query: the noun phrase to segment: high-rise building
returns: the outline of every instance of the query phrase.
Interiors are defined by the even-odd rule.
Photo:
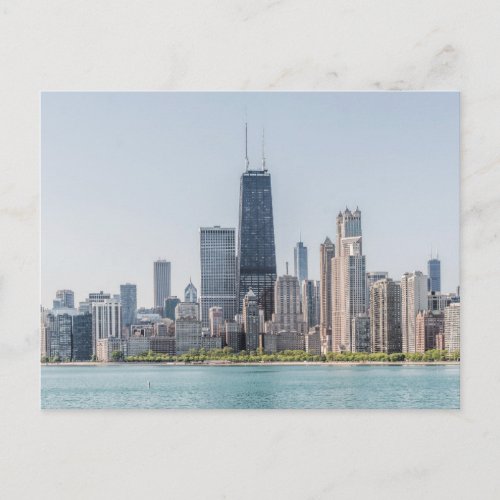
[[[302,283],[302,310],[303,318],[309,328],[312,328],[320,324],[320,282],[313,280],[304,280]]]
[[[46,331],[48,350],[47,355],[50,357],[57,357],[63,361],[70,361],[72,358],[72,315],[67,313],[61,313],[54,311],[46,316]]]
[[[371,352],[370,322],[370,318],[368,314],[359,314],[352,319],[352,352]]]
[[[366,307],[368,311],[370,304],[370,290],[372,285],[377,281],[383,279],[388,278],[388,272],[380,271],[366,272]]]
[[[74,308],[74,293],[72,290],[68,290],[64,289],[66,290],[58,290],[56,293],[56,300],[58,300],[60,304],[60,307],[70,308]]]
[[[402,352],[416,353],[416,317],[419,311],[423,310],[427,310],[428,305],[427,290],[427,276],[418,270],[412,273],[405,273],[401,279],[401,304],[402,310],[401,314],[402,348]]]
[[[231,347],[232,351],[236,353],[242,351],[244,348],[245,339],[244,338],[244,334],[242,331],[240,323],[233,321],[225,321],[225,344],[230,347]]]
[[[300,291],[299,282],[297,277],[287,274],[277,278],[275,285],[275,312],[272,316],[272,329],[274,333],[284,332],[298,332],[304,334],[307,330],[301,311],[300,302]]]
[[[121,305],[119,300],[113,299],[106,299],[101,302],[92,302],[92,336],[93,354],[97,354],[97,343],[99,340],[109,338],[107,337],[121,338]]]
[[[126,284],[120,286],[120,298],[121,302],[122,322],[122,327],[128,327],[135,323],[136,318],[137,306],[137,288],[135,284],[126,283]]]
[[[440,261],[437,257],[433,258],[429,259],[427,263],[428,281],[428,292],[441,292],[441,268]]]
[[[371,351],[375,352],[394,353],[401,352],[402,343],[401,332],[401,285],[389,278],[376,281],[371,287],[370,298],[370,331]]]
[[[198,303],[192,302],[181,302],[176,306],[175,315],[175,338],[177,354],[183,354],[192,349],[201,349],[201,339],[202,331],[201,322],[199,319],[199,307]]]
[[[92,314],[88,313],[80,314],[73,316],[72,341],[72,361],[89,361],[92,356]]]
[[[352,214],[348,208],[343,213],[339,212],[336,220],[337,228],[337,239],[335,255],[332,262],[332,348],[334,352],[351,351],[352,347],[352,319],[358,315],[366,312],[366,266],[365,257],[362,252],[361,211],[357,208]]]
[[[171,295],[171,263],[165,260],[158,260],[154,262],[154,307],[157,308],[163,307],[165,299]]]
[[[240,186],[238,249],[239,287],[238,309],[242,307],[243,301],[250,288],[257,297],[259,305],[264,311],[265,319],[269,320],[274,309],[273,305],[274,285],[276,278],[276,261],[271,184],[271,177],[266,167],[263,154],[262,170],[251,170],[249,166],[248,155],[246,155],[246,171],[241,175]]]
[[[89,303],[98,302],[103,302],[106,300],[111,298],[111,294],[102,291],[98,292],[95,292],[89,293],[88,301]]]
[[[180,303],[180,299],[176,296],[172,296],[165,299],[164,304],[164,312],[163,316],[172,320],[175,320],[175,310],[176,306]]]
[[[209,318],[210,336],[222,336],[224,331],[224,338],[225,336],[224,317],[222,307],[214,306],[209,309]]]
[[[218,226],[200,228],[201,287],[200,301],[201,305],[201,318],[203,327],[209,327],[209,310],[213,307],[221,307],[224,320],[232,321],[237,311],[237,305],[236,300],[237,294],[236,271],[235,228],[225,228]]]
[[[452,303],[461,301],[458,295],[454,293],[444,293],[432,291],[428,293],[428,309],[432,311],[444,311],[444,309]]]
[[[294,276],[298,278],[300,285],[303,281],[308,279],[308,261],[307,248],[302,241],[299,241],[294,248]]]
[[[437,348],[436,336],[444,333],[444,314],[440,311],[426,311],[419,311],[416,318],[416,352],[423,353],[428,350]]]
[[[331,350],[331,346],[327,346],[327,337],[329,336],[331,341],[332,319],[332,260],[335,256],[335,246],[328,236],[320,246],[320,329],[324,352]]]
[[[450,353],[460,351],[460,303],[451,303],[444,311],[444,337],[445,349]]]
[[[198,296],[196,287],[195,287],[190,278],[190,280],[189,284],[186,287],[184,291],[184,302],[189,302],[194,303],[198,301]]]
[[[247,351],[255,351],[259,346],[260,322],[258,298],[251,287],[243,299],[243,325],[245,337],[245,343]]]

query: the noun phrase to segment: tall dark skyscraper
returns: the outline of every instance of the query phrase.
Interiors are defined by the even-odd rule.
[[[428,276],[428,292],[441,292],[441,270],[440,261],[437,257],[433,258],[431,257],[427,264]]]
[[[246,171],[242,174],[240,184],[239,229],[238,240],[238,258],[239,276],[238,311],[242,310],[243,299],[250,289],[257,295],[259,307],[264,308],[265,320],[270,320],[273,312],[274,292],[274,284],[276,280],[276,260],[271,186],[271,177],[266,167],[265,158],[263,153],[261,170],[251,170],[249,166],[248,155],[246,150]]]

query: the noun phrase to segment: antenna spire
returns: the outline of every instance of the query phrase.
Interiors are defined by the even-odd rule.
[[[266,168],[265,146],[265,131],[263,127],[262,134],[262,170],[264,171],[268,170]]]
[[[249,169],[248,148],[248,131],[247,122],[245,122],[245,163],[247,173]]]

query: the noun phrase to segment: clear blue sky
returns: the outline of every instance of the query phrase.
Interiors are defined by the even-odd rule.
[[[139,307],[153,305],[153,261],[160,257],[172,261],[172,293],[180,296],[191,275],[199,289],[199,227],[214,225],[238,227],[239,178],[244,168],[244,125],[246,112],[249,129],[249,154],[251,167],[260,168],[262,127],[266,132],[266,158],[272,181],[278,274],[284,273],[286,261],[293,262],[293,247],[301,234],[309,252],[309,277],[319,279],[319,245],[327,235],[335,239],[335,216],[340,209],[359,207],[362,212],[363,243],[368,270],[388,271],[395,280],[405,271],[425,270],[432,245],[442,261],[442,289],[453,292],[459,281],[459,93],[403,92],[302,93],[270,92],[170,93],[42,93],[42,304],[50,307],[57,288],[74,289],[76,302],[84,299],[92,290],[118,293],[121,282],[137,283]]]

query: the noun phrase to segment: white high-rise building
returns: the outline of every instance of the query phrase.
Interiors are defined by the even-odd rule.
[[[165,260],[158,260],[154,262],[154,308],[163,308],[165,299],[171,296],[171,263]]]
[[[427,286],[427,276],[418,270],[412,273],[406,272],[401,279],[401,305],[402,309],[401,314],[402,350],[403,352],[416,353],[416,317],[419,311],[428,309]]]
[[[337,239],[335,256],[332,262],[332,348],[333,352],[352,351],[352,321],[357,315],[366,313],[366,266],[365,257],[362,252],[361,211],[357,208],[352,214],[347,208],[343,213],[339,212],[336,220],[337,226]]]
[[[457,351],[460,351],[460,303],[451,303],[444,311],[444,333],[445,349],[450,353]]]
[[[235,228],[225,228],[218,226],[200,228],[201,287],[200,299],[201,305],[201,318],[203,327],[209,327],[209,311],[211,307],[219,307],[223,309],[224,320],[233,321],[238,308],[237,301],[236,276]]]
[[[92,330],[93,352],[96,355],[97,341],[103,339],[110,337],[121,338],[121,305],[119,300],[113,299],[105,299],[100,302],[92,302]]]

